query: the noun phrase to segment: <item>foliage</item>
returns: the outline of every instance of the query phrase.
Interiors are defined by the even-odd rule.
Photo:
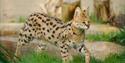
[[[56,57],[52,55],[45,53],[38,54],[36,53],[32,53],[27,55],[21,58],[23,59],[17,63],[62,63],[62,62],[61,58]],[[85,62],[84,57],[82,56],[75,56],[73,60],[74,61],[69,62],[72,63],[81,63]],[[101,61],[97,60],[93,58],[92,58],[91,62],[94,63],[101,63]]]
[[[10,53],[9,50],[8,50],[3,46],[0,44],[0,63],[10,63],[13,56],[11,55],[14,55]]]
[[[20,23],[24,23],[26,20],[26,18],[22,16],[20,16],[18,22]]]
[[[18,62],[19,63],[62,63],[61,58],[58,58],[54,56],[47,53],[43,53],[39,54],[35,53],[32,53],[27,55],[23,57],[22,56],[22,61]],[[109,56],[103,61],[98,60],[94,58],[91,58],[91,61],[89,62],[94,63],[125,63],[125,53],[121,54],[112,54]],[[84,63],[85,62],[84,57],[85,56],[74,56],[73,62],[72,60],[70,63]]]
[[[106,34],[105,33],[95,34],[90,34],[86,35],[86,39],[92,41],[110,41],[114,33],[115,35],[115,32],[114,32]]]
[[[61,58],[59,58],[53,55],[51,55],[45,52],[40,53],[36,53],[32,52],[33,53],[30,53],[21,57],[21,61],[17,61],[16,63],[62,63],[62,62]],[[103,61],[98,60],[92,57],[90,62],[93,63],[125,63],[125,52],[121,53],[123,54],[110,54],[110,56],[109,56]],[[12,62],[8,59],[7,59],[6,55],[7,55],[4,51],[0,51],[0,63],[14,63]],[[74,56],[73,62],[72,60],[70,63],[84,63],[85,62],[84,57],[84,56],[77,55],[79,56]],[[0,44],[0,50],[1,48],[4,49],[2,45],[2,48]]]
[[[87,40],[92,41],[107,41],[114,42],[121,45],[125,45],[125,27],[121,29],[119,30],[121,31],[115,32],[111,32],[107,34],[103,33],[97,34],[88,34],[86,37]]]
[[[121,28],[119,32],[118,32],[112,36],[111,41],[113,41],[122,45],[125,45],[125,27]]]
[[[100,18],[96,18],[98,17],[94,14],[91,14],[90,17],[89,17],[92,23],[103,24],[104,21]]]
[[[74,58],[72,62],[71,60],[71,63],[84,63],[85,61],[85,60],[84,56],[81,56],[80,55],[72,57]],[[102,61],[98,60],[93,57],[91,57],[91,59],[90,63],[102,63]]]
[[[104,61],[103,63],[125,63],[125,52],[121,53],[123,54],[112,54],[107,57]]]
[[[21,61],[17,62],[20,63],[61,63],[61,59],[58,58],[52,55],[48,54],[44,52],[40,54],[36,53],[31,52],[33,53],[26,55],[21,58]]]

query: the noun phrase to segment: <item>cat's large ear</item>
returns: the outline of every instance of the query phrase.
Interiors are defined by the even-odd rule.
[[[82,11],[81,10],[78,6],[75,10],[74,16],[73,17],[74,19],[80,16]]]
[[[89,11],[88,13],[89,9],[89,7],[85,8],[82,10],[82,11],[85,16],[89,15]]]

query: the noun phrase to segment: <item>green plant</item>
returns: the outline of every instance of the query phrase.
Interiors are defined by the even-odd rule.
[[[86,35],[86,39],[90,41],[108,41],[116,43],[121,45],[125,45],[125,27],[123,28],[122,28],[117,32],[111,32],[107,34],[103,33],[97,34],[90,34]]]
[[[0,43],[0,63],[11,63],[12,61],[12,59],[14,56],[11,52],[2,45]]]
[[[84,56],[81,56],[80,55],[72,57],[74,58],[72,62],[71,60],[71,63],[84,63],[85,61],[85,60]],[[102,63],[102,61],[98,60],[93,57],[91,57],[91,59],[90,63]]]
[[[86,35],[86,39],[90,41],[110,41],[111,37],[112,39],[113,34],[115,34],[115,32],[111,32],[113,33],[104,34],[106,33],[94,34],[90,34]]]
[[[24,56],[21,58],[22,60],[16,63],[62,63],[62,62],[61,58],[56,57],[45,52],[43,53],[39,53],[41,54],[36,53],[32,53]],[[85,56],[81,56],[77,55],[79,56],[74,56],[73,62],[72,60],[70,63],[84,63],[85,62],[84,57]],[[100,63],[102,62],[93,58],[91,58],[91,62],[94,63]]]
[[[26,20],[26,18],[22,16],[20,16],[18,22],[20,23],[24,23]]]
[[[125,63],[125,52],[124,52],[120,54],[111,54],[102,62],[105,63]]]
[[[18,63],[61,63],[61,59],[49,54],[45,52],[39,54],[37,53],[32,52],[32,53],[26,55],[21,58],[21,61],[16,62]]]
[[[21,58],[21,61],[17,62],[18,63],[62,63],[61,58],[56,57],[45,52],[40,54],[34,53],[33,53],[26,55]],[[96,59],[92,57],[90,62],[93,63],[125,63],[125,52],[121,53],[123,54],[109,54],[111,55],[107,56],[106,60],[105,58],[104,61],[101,61]],[[72,57],[74,58],[73,61],[69,62],[72,63],[84,63],[85,62],[84,57],[85,56],[78,56],[80,55]]]
[[[91,14],[90,17],[90,19],[92,23],[103,24],[104,21],[100,18],[96,18],[98,17],[94,14]]]
[[[125,45],[125,27],[121,28],[119,32],[118,32],[112,36],[111,41],[113,41],[122,45]]]

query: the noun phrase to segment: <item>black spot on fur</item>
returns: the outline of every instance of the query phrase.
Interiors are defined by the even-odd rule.
[[[63,28],[65,28],[65,26],[60,27]]]
[[[43,33],[42,31],[41,34]]]
[[[32,25],[35,26],[36,26],[36,24]]]
[[[36,14],[33,15],[36,16]]]
[[[31,37],[28,36],[28,39],[31,40]]]
[[[55,25],[52,26],[55,27],[56,27],[56,23]]]
[[[53,42],[56,44],[57,44],[57,41]]]
[[[38,13],[36,16],[39,17]]]
[[[55,20],[55,21],[59,21],[56,17]]]
[[[61,53],[65,53],[64,54],[67,52],[62,50],[61,49]]]
[[[45,28],[41,28],[44,30],[45,30]]]
[[[39,30],[39,28],[36,28],[36,30]]]
[[[62,38],[65,38],[65,36],[62,36]]]
[[[62,41],[62,43],[65,43],[65,41]]]
[[[33,20],[36,21],[36,19]]]
[[[23,34],[21,33],[18,35],[23,36]]]
[[[28,31],[31,32],[31,30]]]
[[[26,40],[23,41],[26,43],[28,43],[28,41]]]
[[[47,32],[49,32],[49,29],[47,29]]]
[[[27,37],[26,33],[24,36]]]
[[[29,35],[32,36],[32,34]]]
[[[42,22],[46,23],[45,20],[42,20]]]
[[[64,45],[62,46],[60,46],[60,48],[64,48],[66,46]]]
[[[50,23],[46,23],[47,27],[49,24]]]
[[[41,19],[43,18],[39,17],[37,18]]]
[[[29,24],[30,27],[32,27],[32,24]]]
[[[69,30],[71,30],[70,27]]]
[[[55,31],[52,32],[55,33]]]
[[[59,39],[59,37],[56,38]]]
[[[29,16],[32,17],[34,15],[32,14]]]
[[[46,21],[50,21],[49,17],[47,20],[46,18]]]
[[[45,35],[46,35],[45,31],[44,34]]]
[[[58,27],[54,30],[58,30],[60,28]]]
[[[52,28],[49,29],[52,30]]]
[[[50,25],[53,25],[52,21],[51,23],[50,21]]]
[[[38,29],[41,30],[41,28]]]
[[[32,30],[34,31],[36,29],[33,28]]]
[[[51,37],[48,37],[48,39],[51,39]]]
[[[42,27],[40,26],[42,25],[38,24],[39,27]]]
[[[66,46],[64,49],[67,50]]]
[[[54,38],[56,36],[52,35],[50,35]]]
[[[46,15],[42,13],[39,14],[43,16],[46,17]]]
[[[33,19],[35,18],[31,18],[31,21],[35,20]]]
[[[45,15],[41,13],[40,15]]]

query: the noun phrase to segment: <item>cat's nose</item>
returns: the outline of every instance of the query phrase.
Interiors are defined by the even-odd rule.
[[[90,25],[90,24],[88,24],[87,26],[89,29]]]

